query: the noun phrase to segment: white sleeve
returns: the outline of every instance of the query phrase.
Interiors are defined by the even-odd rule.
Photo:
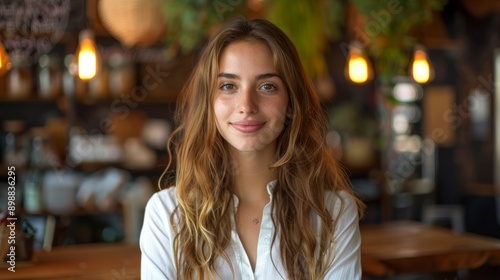
[[[151,197],[146,206],[144,220],[140,236],[141,262],[141,280],[160,279],[176,279],[176,272],[173,254],[172,239],[173,241],[172,230],[170,224],[170,214],[174,207],[173,199],[168,194],[169,189],[155,194]]]
[[[339,216],[337,210],[340,200],[336,199],[334,214],[337,214],[337,223],[334,234],[336,253],[335,258],[332,265],[327,272],[325,279],[332,280],[357,279],[361,279],[362,275],[360,246],[361,244],[361,238],[359,228],[359,220],[357,206],[353,198],[345,192],[340,192],[340,197],[344,203],[343,211]]]

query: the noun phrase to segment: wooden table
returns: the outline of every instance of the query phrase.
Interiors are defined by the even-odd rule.
[[[361,226],[362,244],[361,248],[363,272],[365,275],[378,276],[397,274],[453,271],[478,268],[484,265],[500,265],[500,240],[471,234],[455,233],[445,228],[433,227],[414,222],[391,222],[378,225],[365,225]]]
[[[447,229],[427,226],[423,224],[411,222],[394,222],[380,225],[365,225],[361,226],[362,246],[361,245],[363,273],[368,276],[379,276],[397,274],[450,271],[476,268],[487,264],[500,265],[500,240],[469,234],[456,234]],[[40,251],[35,253],[33,261],[28,264],[17,263],[16,273],[7,272],[7,266],[0,266],[0,279],[16,280],[20,279],[57,280],[76,280],[80,279],[95,280],[105,279],[140,280],[140,252],[139,247],[125,244],[93,244],[64,247],[57,247],[49,252]]]
[[[0,279],[4,279],[15,280],[19,279],[56,280],[76,280],[80,279],[93,280],[112,280],[116,279],[125,280],[140,280],[140,251],[138,247],[126,244],[93,244],[91,245],[83,245],[63,247],[56,247],[50,252],[41,251],[34,254],[33,261],[29,263],[16,263],[16,272],[9,272],[6,265],[0,266]]]

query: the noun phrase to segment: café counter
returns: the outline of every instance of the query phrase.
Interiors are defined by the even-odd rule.
[[[429,226],[421,223],[411,222],[391,222],[381,224],[361,226],[362,243],[361,248],[363,275],[368,276],[382,276],[427,272],[432,273],[436,272],[472,269],[487,265],[500,266],[500,240],[466,233],[455,233],[448,229]],[[137,245],[121,244],[92,244],[62,247],[55,247],[50,252],[40,251],[35,252],[31,263],[16,263],[16,272],[12,273],[7,270],[8,266],[1,266],[0,279],[17,280],[21,279],[54,280],[74,280],[83,279],[92,280],[117,279],[140,280],[140,251]]]
[[[108,280],[112,279],[135,280],[140,280],[140,251],[138,246],[123,244],[94,244],[90,245],[84,245],[57,247],[48,252],[42,251],[35,252],[31,262],[16,262],[15,272],[8,271],[9,265],[5,264],[1,265],[0,279],[11,280],[26,279],[49,280],[76,280],[80,279],[93,280]]]

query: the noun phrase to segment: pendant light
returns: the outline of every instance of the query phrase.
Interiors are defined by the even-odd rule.
[[[424,84],[427,83],[433,79],[434,73],[432,66],[428,58],[427,54],[425,50],[422,46],[416,46],[414,52],[410,71],[414,81],[420,84]]]
[[[85,29],[80,32],[79,37],[79,46],[76,53],[75,57],[77,65],[77,76],[82,80],[89,80],[95,77],[98,73],[100,69],[100,56],[96,47],[92,30],[88,29]]]
[[[369,60],[363,53],[363,51],[359,43],[355,42],[350,44],[348,59],[346,64],[345,73],[348,79],[355,83],[360,84],[370,81],[373,77],[373,70],[371,64]]]
[[[10,59],[3,46],[0,39],[0,76],[4,75],[11,67],[11,64]]]

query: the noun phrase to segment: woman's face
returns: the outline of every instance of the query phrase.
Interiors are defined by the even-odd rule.
[[[222,136],[236,152],[261,152],[276,153],[276,140],[284,128],[288,105],[288,95],[283,82],[274,68],[272,55],[268,47],[262,43],[253,41],[241,41],[229,44],[222,53],[221,57],[214,103],[214,107],[217,129]]]

